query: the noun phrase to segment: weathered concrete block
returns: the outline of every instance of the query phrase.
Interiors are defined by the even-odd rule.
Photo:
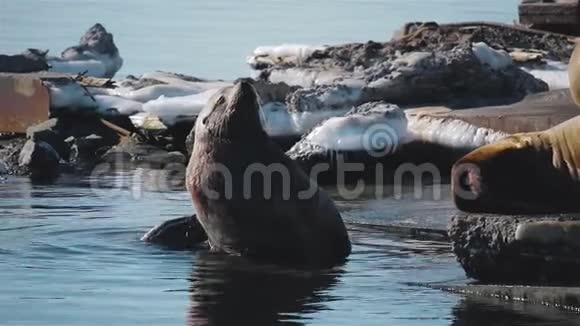
[[[486,282],[494,282],[528,284],[580,284],[580,247],[574,237],[580,235],[577,229],[570,227],[570,221],[574,221],[573,225],[580,223],[580,216],[572,215],[512,216],[485,214],[460,214],[453,217],[448,230],[453,250],[459,262],[466,272],[467,276]]]

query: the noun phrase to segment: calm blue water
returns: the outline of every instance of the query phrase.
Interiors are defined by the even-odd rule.
[[[161,191],[129,176],[105,180],[112,188],[94,189],[88,179],[61,179],[55,186],[32,185],[27,179],[10,177],[0,181],[0,325],[218,325],[225,324],[260,325],[281,322],[329,325],[487,325],[493,320],[526,325],[568,325],[577,316],[535,306],[503,305],[495,301],[478,301],[414,285],[418,282],[465,282],[463,273],[450,253],[447,243],[421,242],[350,227],[354,250],[347,264],[334,270],[312,273],[306,273],[253,264],[242,259],[199,252],[168,251],[139,242],[139,237],[152,226],[164,220],[191,214],[192,210],[187,194],[182,191]],[[214,1],[86,0],[0,0],[0,53],[16,53],[28,47],[49,48],[55,53],[76,42],[87,27],[101,21],[113,34],[126,64],[120,74],[135,74],[158,69],[186,73],[213,78],[232,78],[249,74],[244,58],[255,46],[288,42],[315,44],[388,39],[396,28],[411,20],[492,20],[508,22],[516,18],[516,0],[467,1],[463,0],[272,1]],[[389,196],[380,199],[362,198],[355,201],[335,200],[347,220],[377,223],[394,221],[444,226],[454,210],[449,199],[436,201],[396,200]]]
[[[377,41],[388,40],[396,29],[400,28],[405,22],[431,20],[442,22],[473,20],[488,20],[511,22],[517,18],[517,0],[311,0],[254,0],[248,1],[214,0],[210,1],[180,0],[166,1],[146,0],[1,0],[0,5],[0,53],[17,53],[28,47],[51,49],[51,54],[57,54],[65,48],[76,43],[85,30],[96,22],[100,22],[114,34],[116,42],[125,61],[125,65],[120,74],[139,74],[147,71],[162,70],[186,73],[209,78],[234,78],[250,74],[244,62],[246,57],[256,46],[285,43],[330,44],[345,42],[373,40]]]
[[[463,273],[450,253],[448,243],[417,241],[349,225],[354,247],[348,263],[340,268],[317,272],[300,272],[252,263],[238,257],[228,257],[203,251],[193,252],[170,251],[143,243],[138,238],[150,227],[164,220],[189,214],[193,211],[185,191],[157,191],[155,179],[126,175],[98,180],[102,188],[93,188],[95,179],[61,179],[56,185],[32,185],[27,178],[11,177],[0,182],[0,325],[221,325],[225,324],[264,325],[281,322],[321,325],[488,325],[487,320],[506,320],[523,325],[567,325],[578,316],[536,306],[508,305],[493,301],[477,301],[420,286],[415,283],[447,282],[465,283]],[[380,217],[405,222],[420,217],[429,217],[444,224],[453,210],[449,199],[416,201],[406,194],[402,200],[365,198],[350,202],[334,197],[346,220],[367,222]]]

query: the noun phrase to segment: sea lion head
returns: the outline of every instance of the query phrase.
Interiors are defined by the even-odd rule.
[[[226,139],[240,139],[260,137],[266,136],[261,123],[259,99],[255,89],[250,83],[244,80],[240,80],[235,85],[223,88],[214,94],[200,114],[196,122],[195,130],[196,138],[201,137],[214,137]]]
[[[519,213],[540,211],[542,203],[549,199],[545,196],[541,198],[545,192],[542,178],[538,177],[539,171],[548,178],[551,157],[549,153],[542,150],[541,137],[535,134],[516,134],[496,143],[484,146],[470,153],[455,163],[452,170],[452,191],[455,204],[458,209],[468,212]]]

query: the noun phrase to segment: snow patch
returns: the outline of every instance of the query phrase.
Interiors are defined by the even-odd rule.
[[[71,60],[60,58],[48,58],[47,62],[51,67],[49,71],[54,72],[72,74],[78,74],[85,73],[89,76],[104,78],[112,78],[118,70],[122,67],[123,59],[119,56],[112,57],[108,55],[91,54],[85,59],[77,59]]]
[[[382,141],[395,147],[415,141],[420,141],[447,146],[453,148],[472,149],[495,142],[507,136],[507,134],[486,128],[481,128],[456,119],[440,118],[409,114],[373,114],[367,115],[355,114],[347,116],[330,118],[310,132],[306,137],[309,142],[329,150],[339,150],[354,151],[365,150],[376,141]]]
[[[550,90],[564,89],[569,87],[568,65],[560,61],[546,60],[546,64],[540,65],[535,65],[531,67],[522,67],[521,69],[529,73],[535,77],[546,82],[549,86]]]
[[[488,65],[491,69],[496,70],[501,70],[513,65],[513,61],[510,55],[506,51],[502,50],[496,50],[492,48],[483,42],[472,43],[472,50],[474,54],[480,62],[480,63]]]
[[[219,88],[207,90],[201,93],[187,96],[175,97],[170,98],[162,96],[155,100],[153,100],[143,104],[143,111],[156,115],[165,123],[169,125],[176,123],[179,117],[193,117],[198,115],[212,96],[219,90]]]
[[[271,46],[261,46],[255,49],[252,54],[248,57],[247,62],[249,64],[253,67],[259,67],[264,65],[271,66],[281,63],[289,63],[299,65],[301,64],[316,51],[322,51],[326,49],[326,46],[315,46],[299,44],[281,44],[283,45]]]

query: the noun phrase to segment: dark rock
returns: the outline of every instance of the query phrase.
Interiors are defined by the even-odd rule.
[[[468,276],[484,282],[494,282],[528,284],[579,284],[578,275],[580,268],[580,256],[577,248],[569,243],[543,243],[518,240],[516,236],[518,225],[531,222],[546,221],[558,222],[569,220],[578,220],[575,216],[548,215],[532,216],[511,216],[484,214],[477,214],[469,215],[461,214],[453,217],[449,227],[449,235],[452,242],[453,251]]]
[[[9,173],[9,169],[7,164],[2,160],[0,160],[0,175],[5,175]]]
[[[15,175],[24,175],[28,172],[28,168],[19,166],[19,157],[21,150],[26,142],[26,139],[20,137],[8,140],[0,141],[0,161],[2,161],[7,171],[6,174]]]
[[[117,132],[104,124],[98,116],[80,113],[78,114],[62,114],[36,125],[32,126],[27,129],[27,138],[36,142],[41,141],[48,143],[54,148],[62,159],[68,160],[71,152],[71,147],[75,142],[73,140],[78,140],[77,144],[81,146],[81,152],[89,148],[79,142],[86,142],[90,143],[89,147],[99,145],[99,147],[113,146],[118,144],[120,138]],[[117,117],[114,121],[116,125],[123,125],[123,127],[131,121],[126,122],[127,118]],[[72,137],[69,142],[64,141]],[[96,136],[100,140],[95,140]],[[91,150],[95,150],[99,148],[93,148]]]
[[[535,49],[547,52],[549,58],[567,62],[574,48],[574,44],[564,35],[528,29],[522,26],[516,26],[504,24],[479,22],[446,24],[438,24],[434,22],[418,22],[405,24],[400,34],[394,37],[392,41],[384,43],[371,42],[367,43],[353,43],[329,47],[323,51],[316,52],[305,62],[309,66],[325,66],[340,67],[350,71],[359,66],[367,68],[378,64],[399,50],[403,53],[421,51],[431,52],[436,51],[447,51],[459,45],[474,42],[484,42],[496,48],[508,49],[512,48]]]
[[[123,61],[113,40],[113,35],[106,30],[101,24],[94,24],[81,38],[79,44],[68,48],[64,50],[59,58],[50,58],[49,63],[53,65],[59,61],[84,60],[98,60],[104,65],[105,71],[99,73],[98,77],[107,78],[113,78],[117,71],[122,67]]]
[[[189,135],[192,131],[195,123],[195,118],[192,120],[181,120],[170,126],[168,128],[162,135],[165,139],[170,141],[165,144],[162,142],[157,142],[161,146],[165,146],[166,149],[172,151],[180,151],[184,153],[188,153],[187,150],[188,139]]]
[[[120,82],[120,86],[123,87],[132,88],[135,90],[139,90],[139,89],[151,86],[167,84],[168,83],[151,78],[137,78],[132,75],[128,75],[124,80]]]
[[[179,73],[162,71],[158,71],[158,72],[167,75],[165,76],[170,76],[175,78],[180,79],[184,81],[193,82],[206,82],[207,80],[193,76]]]
[[[322,85],[311,88],[304,88],[298,89],[287,96],[286,100],[289,112],[309,112],[339,110],[349,109],[372,100],[373,99],[364,98],[360,88],[355,88],[344,85]]]
[[[440,104],[455,108],[459,108],[512,103],[519,101],[529,94],[547,91],[549,86],[544,82],[523,71],[514,65],[508,66],[501,69],[494,69],[479,61],[469,45],[460,45],[448,51],[436,52],[417,61],[416,54],[412,54],[411,58],[405,57],[398,58],[403,62],[407,61],[410,65],[391,66],[370,75],[371,82],[363,89],[362,102],[380,100],[401,105]]]
[[[115,146],[102,155],[100,159],[101,161],[110,163],[114,165],[118,168],[130,168],[137,167],[153,169],[160,169],[169,164],[178,164],[185,165],[187,159],[181,152],[168,152],[158,147],[148,144],[144,144],[138,139],[134,138],[130,138]]]
[[[71,60],[86,59],[84,52],[89,51],[100,54],[105,54],[111,56],[117,56],[119,53],[118,49],[115,44],[113,39],[113,35],[106,30],[101,24],[97,23],[90,28],[81,38],[78,45],[70,47],[64,50],[61,55],[62,58]]]
[[[70,152],[70,145],[65,142],[65,137],[58,128],[58,119],[53,118],[28,128],[26,133],[28,139],[37,142],[46,142],[58,153],[60,157],[66,160],[69,158]]]
[[[207,240],[207,234],[197,219],[195,215],[186,217],[174,219],[166,221],[159,225],[154,227],[143,236],[141,240],[151,243],[177,250],[184,250],[198,248]]]
[[[88,136],[79,138],[71,138],[72,145],[71,150],[70,163],[77,165],[77,168],[84,170],[89,169],[97,163],[100,156],[100,150],[110,147],[110,144],[101,136],[93,134]]]
[[[494,69],[479,61],[472,49],[473,44],[482,42],[497,50],[521,48],[544,50],[548,52],[548,58],[567,61],[574,45],[564,36],[504,24],[472,23],[439,25],[435,23],[415,23],[406,25],[402,34],[391,42],[381,43],[370,41],[366,43],[355,43],[326,47],[315,51],[309,56],[300,60],[274,60],[267,65],[253,68],[261,70],[260,75],[263,80],[285,80],[289,83],[307,86],[311,88],[297,91],[288,98],[290,110],[314,107],[342,106],[347,108],[371,101],[383,101],[400,105],[444,105],[454,108],[461,108],[514,103],[529,94],[548,90],[547,84],[522,71],[516,64]],[[361,92],[360,96],[345,95],[343,99],[330,99],[324,95],[337,93],[328,87],[341,87],[352,88],[352,93]],[[248,62],[260,62],[260,54]],[[295,81],[298,73],[303,73],[301,81]]]
[[[299,89],[290,94],[287,99],[289,110],[298,112],[320,110],[347,109],[370,101],[381,101],[408,106],[431,105],[443,105],[453,108],[460,108],[515,103],[529,94],[548,91],[548,85],[514,65],[509,65],[499,68],[491,67],[479,60],[473,51],[470,43],[458,45],[450,49],[431,52],[423,52],[397,53],[384,57],[371,66],[364,65],[352,70],[343,70],[340,74],[347,81],[331,80],[326,84],[318,85],[304,89]],[[323,72],[330,68],[321,65],[314,71]]]
[[[41,141],[36,142],[31,140],[28,140],[22,149],[19,156],[19,165],[22,167],[27,167],[30,172],[30,178],[35,181],[49,181],[55,179],[59,174],[60,157],[56,151],[48,143]]]
[[[57,116],[37,125],[28,128],[27,133],[27,138],[36,143],[46,143],[57,152],[59,158],[63,160],[61,167],[68,162],[70,169],[66,172],[81,172],[88,171],[98,163],[101,156],[106,150],[119,143],[120,137],[117,130],[107,125],[95,114],[84,114],[80,112],[75,113],[59,114]],[[113,120],[119,124],[130,123],[127,117],[119,117]],[[26,171],[21,171],[16,174],[26,174]]]
[[[46,57],[49,51],[50,50],[43,50],[31,48],[26,49],[22,54],[25,58],[32,60],[39,61],[39,62],[46,61]]]
[[[283,151],[287,151],[295,145],[301,138],[301,136],[293,135],[288,135],[284,136],[272,136],[270,137],[275,144]]]
[[[81,112],[75,112],[73,113],[59,113],[56,117],[58,121],[55,127],[64,138],[72,137],[77,139],[93,135],[97,135],[103,138],[107,146],[112,146],[118,144],[120,138],[117,132],[104,124],[99,116],[90,113],[84,114]],[[131,132],[134,131],[129,119],[126,117],[115,117],[107,118],[107,120],[124,129],[131,128],[127,131]]]
[[[48,70],[49,66],[47,63],[46,55],[48,51],[42,51],[35,49],[27,49],[24,53],[17,55],[0,55],[0,72],[15,73],[27,73],[32,72],[43,71]]]

